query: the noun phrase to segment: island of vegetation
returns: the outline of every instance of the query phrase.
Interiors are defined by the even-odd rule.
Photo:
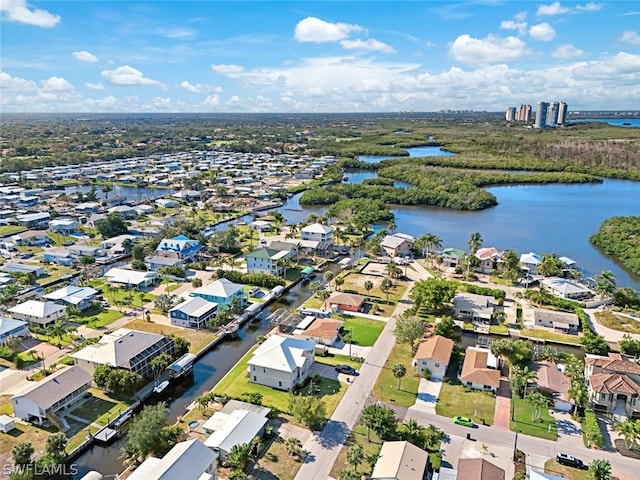
[[[640,275],[640,216],[629,216],[623,217],[617,216],[605,220],[601,225],[597,233],[590,237],[590,242],[594,245],[602,249],[606,253],[614,256],[628,269],[637,275]]]

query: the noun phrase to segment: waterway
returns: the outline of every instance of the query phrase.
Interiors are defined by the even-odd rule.
[[[570,119],[569,121],[570,123],[589,122],[597,122],[606,123],[610,125],[617,126],[627,127],[632,128],[640,128],[640,119],[634,118],[635,119],[615,118],[588,118],[584,119]]]
[[[131,186],[113,185],[112,189],[108,194],[109,199],[119,196],[125,197],[126,201],[133,202],[150,199],[156,199],[171,194],[175,190],[159,188],[151,188]],[[81,193],[89,193],[92,187],[87,185],[80,185],[78,186],[70,186],[65,188],[64,191],[66,194]],[[97,199],[104,199],[105,195],[100,186],[95,186],[95,192]]]
[[[257,337],[269,331],[269,323],[266,319],[269,314],[280,308],[295,309],[312,295],[308,282],[300,282],[291,289],[279,299],[267,307],[259,316],[259,321],[255,321],[245,324],[237,333],[236,339],[225,339],[194,364],[193,374],[181,383],[175,386],[166,400],[170,410],[170,421],[175,422],[177,417],[185,414],[187,406],[193,402],[198,396],[211,390],[223,377],[246,353],[255,343]],[[91,470],[97,470],[106,477],[120,473],[125,470],[120,455],[120,450],[126,443],[126,436],[107,447],[95,446],[74,461],[79,470],[78,479]],[[327,269],[335,273],[340,270],[336,264],[329,264]],[[317,280],[323,280],[319,274]]]

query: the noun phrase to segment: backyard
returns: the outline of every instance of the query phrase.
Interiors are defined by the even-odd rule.
[[[344,321],[343,328],[344,331],[351,332],[351,341],[354,345],[365,346],[373,346],[385,326],[385,322],[346,314],[333,315],[333,317]]]
[[[216,338],[215,334],[207,330],[198,330],[187,328],[182,328],[150,322],[140,319],[136,319],[124,325],[124,328],[166,335],[172,334],[187,339],[191,344],[189,348],[189,353],[197,353]]]
[[[114,288],[105,283],[104,279],[94,279],[89,282],[90,286],[97,290],[112,304],[116,306],[120,306],[129,308],[134,307],[140,307],[147,303],[152,302],[156,297],[152,294],[134,289],[136,288],[127,289],[123,287],[116,287]]]
[[[90,328],[97,329],[103,328],[118,319],[122,317],[122,313],[115,310],[105,309],[99,306],[93,306],[85,310],[81,311],[79,315],[71,320],[85,325]]]
[[[447,382],[443,382],[438,400],[436,404],[436,413],[444,417],[465,416],[470,418],[476,423],[488,425],[492,425],[494,416],[496,399],[492,393],[469,389],[460,384],[454,384]]]
[[[417,397],[419,382],[419,377],[415,374],[415,370],[411,364],[411,360],[413,357],[413,353],[409,344],[396,343],[393,348],[384,366],[381,370],[373,390],[374,397],[381,402],[404,407],[411,407],[415,402]],[[406,375],[401,380],[400,388],[398,388],[398,380],[393,374],[393,366],[397,364],[403,364],[406,369]]]
[[[557,430],[555,420],[549,413],[548,408],[542,409],[539,422],[532,420],[532,408],[526,400],[514,395],[511,400],[512,412],[515,419],[510,422],[510,430],[517,431],[523,434],[537,437],[553,441],[557,441]]]

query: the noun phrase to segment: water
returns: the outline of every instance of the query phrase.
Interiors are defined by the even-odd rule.
[[[585,119],[571,119],[569,123],[590,122],[597,122],[606,123],[610,125],[616,126],[620,126],[632,128],[640,128],[640,119],[632,119],[610,118],[589,118]],[[630,125],[624,125],[625,123]]]
[[[260,320],[245,324],[237,333],[237,338],[233,340],[226,340],[220,343],[194,364],[193,375],[174,387],[167,402],[170,410],[170,421],[175,422],[178,416],[185,414],[187,406],[198,396],[211,390],[222,378],[246,353],[255,343],[257,336],[265,334],[270,330],[266,316],[280,308],[295,309],[312,295],[308,282],[300,282],[279,299],[266,308],[259,316]],[[124,469],[120,455],[120,450],[126,443],[126,437],[122,437],[107,448],[96,446],[74,461],[79,470],[78,479],[92,469],[101,472],[105,477],[121,473]],[[339,267],[335,264],[330,264],[328,269],[335,273],[339,272]]]
[[[358,184],[363,182],[364,180],[378,177],[377,173],[375,172],[364,170],[346,170],[345,175],[347,177],[347,181],[342,182],[348,184]],[[394,184],[395,187],[406,188],[411,188],[412,186],[405,182],[399,181],[395,181]]]
[[[421,146],[419,147],[414,147],[405,149],[409,154],[409,158],[435,156],[449,156],[454,155],[453,153],[442,149],[436,146]],[[404,158],[402,157],[393,157],[381,155],[362,155],[357,158],[366,163],[377,163],[382,160]]]
[[[109,198],[113,198],[119,196],[125,197],[127,201],[133,202],[148,199],[156,199],[175,192],[171,189],[151,188],[131,186],[114,185],[108,195]],[[81,193],[90,193],[92,186],[82,185],[84,186],[73,186],[67,187],[63,190],[66,194]],[[100,186],[96,186],[95,189],[96,197],[100,199],[104,199],[105,195]]]

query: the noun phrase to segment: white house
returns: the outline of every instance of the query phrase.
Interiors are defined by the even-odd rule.
[[[49,221],[49,229],[53,232],[58,233],[62,235],[70,235],[78,231],[79,227],[79,223],[76,219],[72,218],[57,218]]]
[[[85,310],[91,307],[97,293],[95,289],[88,287],[66,286],[47,294],[42,297],[62,305],[73,306],[79,309],[80,311]]]
[[[285,268],[283,264],[284,259],[291,258],[291,251],[278,250],[267,248],[260,248],[246,255],[247,267],[247,273],[265,273],[278,276],[283,274]]]
[[[28,300],[8,310],[12,317],[15,319],[24,321],[35,326],[44,327],[51,323],[55,322],[56,320],[65,318],[66,314],[66,307],[50,301],[43,302],[35,300]]]
[[[316,241],[321,242],[325,242],[329,244],[333,244],[333,227],[317,223],[315,223],[304,227],[301,230],[301,236],[302,240]]]
[[[234,298],[238,298],[237,302],[241,305],[246,302],[246,294],[244,291],[244,286],[241,284],[237,284],[225,278],[222,278],[198,288],[191,293],[191,296],[200,297],[208,301],[222,305],[228,306],[232,304]]]
[[[216,316],[218,304],[199,297],[192,297],[169,310],[169,316],[171,320],[171,324],[176,326],[188,328],[194,328],[198,329],[203,328],[207,325],[208,320]]]
[[[527,272],[532,275],[537,275],[538,273],[537,267],[542,263],[539,255],[530,251],[529,253],[525,253],[520,255],[519,262],[522,270]]]
[[[4,317],[0,316],[0,346],[4,345],[7,340],[14,337],[29,337],[30,333],[27,327],[27,323],[23,321]]]
[[[78,366],[72,366],[58,371],[38,382],[29,382],[25,388],[11,398],[15,417],[28,421],[35,420],[40,423],[50,415],[71,405],[81,398],[91,385],[92,377]]]
[[[314,362],[314,354],[315,342],[277,335],[272,335],[261,345],[256,349],[248,363],[249,365],[250,382],[268,386],[276,389],[288,391],[292,389],[297,385],[302,384],[310,374],[311,368]]]
[[[163,458],[148,457],[128,476],[128,480],[217,480],[217,472],[218,454],[206,446],[198,439],[194,439],[177,443]]]
[[[561,331],[562,333],[573,334],[577,334],[579,329],[580,321],[577,315],[573,313],[542,309],[534,309],[533,316],[535,325]]]
[[[593,294],[589,289],[563,278],[546,278],[542,280],[542,284],[550,290],[555,295],[566,299],[579,300],[589,298],[593,296]]]
[[[379,245],[386,253],[388,255],[392,257],[402,257],[411,255],[413,247],[415,243],[415,238],[409,235],[401,233],[397,233],[385,236]]]
[[[420,343],[418,348],[413,363],[419,374],[426,370],[430,371],[432,380],[442,380],[446,373],[454,345],[454,341],[445,337],[439,335],[435,335]]]
[[[141,271],[137,271],[119,268],[112,268],[103,275],[106,277],[107,282],[116,285],[131,287],[142,288],[153,285],[157,278],[157,272]]]
[[[157,205],[162,208],[172,208],[176,207],[177,203],[175,200],[169,199],[165,199],[161,198],[156,200],[155,199],[156,206]]]
[[[268,420],[266,417],[252,411],[246,410],[237,410],[228,415],[221,427],[212,433],[205,441],[205,445],[219,454],[221,458],[228,454],[234,446],[244,444],[250,445],[255,437],[261,435]]]
[[[478,249],[475,254],[476,258],[480,261],[476,271],[487,274],[499,270],[504,252],[494,247],[484,247]]]

